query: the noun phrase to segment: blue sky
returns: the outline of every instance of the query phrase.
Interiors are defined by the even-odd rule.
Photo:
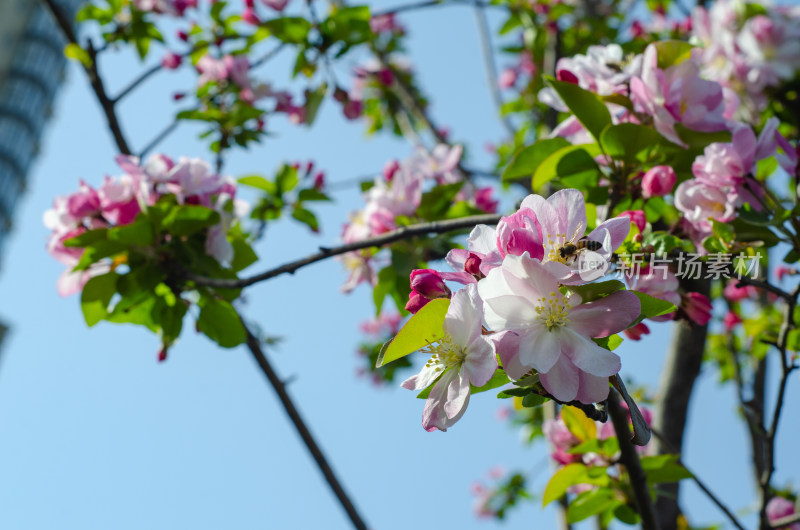
[[[158,339],[141,329],[104,323],[86,330],[76,297],[59,299],[54,286],[62,267],[44,252],[47,233],[40,220],[54,196],[74,190],[80,177],[97,186],[105,174],[117,174],[113,146],[83,74],[72,65],[30,179],[30,186],[16,213],[16,229],[5,245],[0,278],[0,315],[12,328],[3,346],[0,380],[0,526],[11,529],[348,528],[348,523],[246,349],[222,350],[193,332],[190,321],[166,363],[156,363]],[[356,376],[358,323],[372,314],[371,292],[361,287],[348,297],[338,293],[345,274],[332,259],[249,289],[243,312],[270,334],[285,337],[279,348],[268,353],[282,377],[292,379],[289,390],[370,527],[380,529],[441,526],[449,528],[552,527],[555,514],[532,503],[510,514],[507,525],[477,520],[471,510],[470,484],[495,465],[532,471],[540,468],[545,451],[521,446],[518,433],[494,417],[501,403],[489,393],[475,396],[464,419],[447,433],[426,433],[420,426],[422,402],[400,388],[377,389]],[[471,9],[452,6],[403,17],[412,32],[410,54],[437,119],[471,147],[472,165],[489,166],[481,146],[502,136],[487,90]],[[283,161],[313,158],[333,182],[378,172],[387,159],[409,155],[409,145],[389,138],[364,139],[361,125],[345,123],[338,108],[327,101],[313,129],[291,127],[279,116],[268,124],[278,135],[247,153],[237,152],[225,167],[232,176],[271,171]],[[691,413],[685,460],[733,508],[745,508],[754,499],[744,428],[736,422],[732,388],[716,386],[712,370],[705,369]],[[338,191],[336,204],[322,208],[323,234],[313,239],[302,226],[284,222],[271,226],[257,249],[262,259],[253,272],[302,256],[336,240],[347,212],[361,204],[356,191]],[[125,132],[139,149],[172,118],[171,92],[190,85],[193,79],[185,73],[161,73],[121,106]],[[656,383],[669,335],[667,323],[641,342],[622,345],[623,373],[638,383]],[[778,437],[778,483],[796,475],[799,463],[792,444],[800,432],[797,417],[790,409]],[[193,127],[185,124],[159,148],[170,156],[208,156]],[[113,93],[139,69],[131,56],[120,54],[102,64]],[[724,520],[693,486],[686,486],[685,501],[696,524]],[[290,58],[286,56],[256,71],[261,78],[284,80]],[[798,403],[797,381],[793,377],[786,400],[791,405]],[[546,472],[533,482],[542,489]]]

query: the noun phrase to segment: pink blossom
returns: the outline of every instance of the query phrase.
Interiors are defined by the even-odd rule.
[[[629,283],[632,289],[662,300],[668,301],[677,307],[681,305],[681,297],[678,292],[679,282],[675,274],[665,267],[651,267],[646,270],[642,271],[638,276],[629,280]],[[659,322],[671,320],[675,319],[675,312],[650,318],[650,320]]]
[[[530,208],[522,208],[510,216],[501,218],[497,226],[497,246],[503,258],[508,254],[520,256],[527,251],[532,258],[541,260],[544,256],[544,248],[542,242],[541,228],[537,220],[536,215]]]
[[[562,417],[560,415],[554,419],[546,420],[543,425],[543,431],[545,436],[552,445],[553,449],[551,456],[558,464],[564,465],[581,460],[581,455],[567,453],[568,450],[580,444],[580,441],[568,428]]]
[[[643,176],[641,185],[642,191],[642,197],[647,198],[665,195],[671,192],[676,182],[677,178],[674,170],[671,166],[659,165],[648,170]]]
[[[210,55],[206,54],[199,59],[196,64],[196,69],[200,75],[198,79],[198,86],[202,87],[211,82],[219,82],[227,79],[229,74],[227,65],[224,59],[216,59]]]
[[[711,219],[722,222],[728,222],[735,218],[735,207],[733,202],[726,193],[718,187],[707,184],[697,179],[691,179],[680,184],[675,193],[675,205],[684,215],[684,219],[696,232],[693,238],[698,247],[703,238],[711,233]]]
[[[492,198],[493,188],[491,187],[484,187],[476,190],[474,198],[475,205],[482,211],[488,213],[495,213],[499,204],[499,201]]]
[[[641,340],[642,336],[650,334],[650,330],[648,326],[642,322],[622,331],[626,337],[632,340],[636,341]]]
[[[513,87],[516,83],[518,78],[518,71],[514,68],[505,68],[501,73],[498,79],[498,86],[503,89],[509,89]]]
[[[688,318],[697,325],[703,326],[707,324],[711,319],[712,306],[710,301],[707,296],[697,292],[689,292],[682,295],[682,301],[681,308]]]
[[[161,66],[167,69],[176,69],[180,66],[182,62],[182,58],[180,55],[173,52],[167,52],[162,59]]]
[[[725,330],[729,332],[735,328],[738,324],[742,323],[742,320],[736,312],[732,311],[728,311],[723,318],[723,323]]]
[[[242,14],[242,18],[244,22],[253,25],[259,25],[261,22],[258,16],[253,7],[247,6]]]
[[[576,294],[565,296],[559,289],[559,282],[542,263],[525,253],[521,256],[506,255],[501,267],[491,270],[486,278],[476,285],[484,303],[484,315],[489,328],[496,331],[513,331],[518,338],[518,349],[504,347],[498,352],[510,377],[518,379],[531,369],[537,370],[542,384],[546,390],[560,401],[570,401],[577,399],[584,403],[600,402],[608,396],[608,377],[617,373],[621,367],[618,355],[596,345],[590,338],[607,336],[622,331],[638,317],[640,310],[639,299],[628,291],[619,291],[589,303],[582,303],[581,297]]]
[[[459,272],[446,279],[466,283],[473,283],[477,281],[476,276],[478,272],[482,278],[491,270],[501,264],[503,259],[497,244],[497,234],[494,228],[484,225],[478,225],[471,232],[467,242],[467,249],[453,249],[448,252],[446,259],[449,265]]]
[[[431,300],[439,298],[449,298],[451,294],[450,290],[445,284],[443,277],[437,271],[430,269],[418,269],[411,272],[410,279],[410,283],[412,291],[409,295],[409,301],[406,305],[405,309],[414,314]]]
[[[634,76],[630,82],[631,97],[637,111],[645,113],[653,117],[655,127],[664,137],[677,144],[684,145],[675,130],[675,124],[680,123],[692,130],[707,132],[723,130],[727,127],[727,121],[724,115],[726,109],[722,88],[718,83],[702,79],[699,74],[699,63],[696,55],[691,58],[662,70],[657,65],[657,48],[651,44],[646,48],[643,59],[641,76]]]
[[[723,296],[728,300],[732,302],[736,302],[757,296],[758,292],[754,287],[745,285],[739,286],[737,280],[730,280],[725,287],[723,291]]]
[[[453,295],[444,323],[444,338],[427,350],[433,355],[420,372],[402,383],[403,388],[419,391],[435,383],[426,402],[423,414],[423,428],[428,431],[438,430],[445,431],[463,416],[469,401],[470,385],[482,386],[491,379],[498,366],[493,342],[482,334],[482,302],[474,285],[469,285]]]
[[[796,511],[794,505],[791,501],[783,497],[776,496],[769,500],[766,508],[767,518],[771,523],[788,516],[796,514]],[[800,522],[796,522],[781,528],[780,530],[800,530]]]
[[[373,16],[370,20],[370,27],[373,33],[396,32],[402,32],[403,30],[401,26],[396,21],[394,13],[388,13],[381,15]]]
[[[540,234],[540,240],[544,249],[542,262],[562,283],[567,284],[593,280],[603,275],[609,269],[608,261],[613,253],[624,241],[630,229],[630,221],[624,217],[616,217],[602,222],[588,235],[584,235],[587,225],[585,202],[582,193],[575,189],[564,189],[552,194],[547,200],[538,195],[531,194],[522,201],[520,211],[530,210],[534,214]],[[563,252],[564,245],[576,243],[583,239],[601,243],[599,250],[583,250],[576,257]]]
[[[387,181],[391,181],[399,169],[400,171],[400,164],[397,160],[393,159],[385,163],[382,172],[383,177]]]
[[[620,217],[628,217],[632,223],[636,226],[640,233],[644,232],[647,223],[645,214],[643,210],[627,210],[620,213]]]
[[[364,333],[375,337],[379,337],[387,335],[395,335],[398,331],[403,317],[397,312],[383,312],[376,318],[364,321],[360,325],[360,330]]]
[[[775,275],[779,282],[786,276],[796,275],[799,272],[795,268],[787,266],[782,265],[775,268]]]

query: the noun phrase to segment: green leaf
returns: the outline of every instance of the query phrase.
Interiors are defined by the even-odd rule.
[[[791,351],[800,351],[800,329],[793,329],[787,334],[786,348]]]
[[[275,183],[269,181],[262,176],[258,175],[248,175],[238,179],[238,183],[242,185],[262,190],[271,195],[276,195],[277,191]]]
[[[232,348],[246,341],[246,333],[244,327],[236,311],[230,303],[224,300],[210,298],[201,299],[201,308],[196,327],[213,341],[225,348]]]
[[[581,410],[571,406],[567,405],[561,408],[561,417],[570,432],[581,442],[585,442],[597,438],[597,428],[595,422],[587,417]]]
[[[116,286],[119,275],[114,272],[108,273],[90,278],[84,287],[81,294],[81,307],[86,323],[90,328],[105,318],[108,314],[108,306],[113,296],[116,292]]]
[[[607,296],[618,291],[625,290],[625,284],[618,280],[609,280],[604,282],[591,283],[580,285],[572,285],[568,286],[569,290],[579,295],[581,298],[582,303],[587,303]]]
[[[64,240],[63,245],[68,248],[77,247],[85,247],[95,242],[107,239],[108,235],[108,228],[100,228],[98,229],[90,230],[82,233],[77,236]]]
[[[567,523],[576,523],[603,512],[619,503],[614,494],[613,490],[605,488],[599,488],[583,492],[576,497],[569,505],[567,512]]]
[[[615,159],[632,163],[637,161],[644,162],[652,149],[656,147],[663,139],[659,133],[650,127],[631,123],[622,123],[617,125],[613,125],[605,129],[601,134],[599,142],[607,155]]]
[[[215,225],[220,222],[220,217],[218,212],[204,206],[196,205],[179,205],[172,208],[165,218],[162,223],[164,228],[172,234],[178,236],[188,236]]]
[[[290,43],[301,44],[307,41],[309,32],[312,26],[310,22],[304,18],[298,17],[283,17],[266,21],[261,25],[270,31],[274,37],[284,42]]]
[[[506,182],[513,179],[524,177],[531,177],[539,166],[551,155],[560,149],[570,146],[570,142],[561,137],[542,139],[531,145],[523,148],[514,155],[511,161],[502,174],[502,180]]]
[[[64,49],[64,55],[69,59],[75,60],[81,63],[84,67],[88,69],[92,67],[92,61],[91,57],[87,51],[77,44],[73,43],[68,43]]]
[[[372,34],[369,22],[370,20],[370,10],[368,6],[353,6],[336,10],[329,18],[322,22],[320,30],[333,40],[341,41],[350,46],[365,42],[371,38]]]
[[[545,506],[551,502],[560,498],[565,495],[569,487],[578,484],[589,484],[601,486],[606,485],[611,481],[603,469],[602,474],[590,474],[589,470],[585,464],[576,462],[568,464],[557,471],[551,478],[546,487],[544,492],[542,505]]]
[[[112,241],[117,241],[126,245],[149,246],[153,244],[154,240],[153,227],[150,221],[144,216],[140,214],[134,222],[127,225],[124,225],[113,228],[108,231],[108,239]]]
[[[429,220],[437,220],[443,218],[453,203],[456,196],[465,182],[454,183],[436,186],[429,191],[423,194],[417,212],[420,217]]]
[[[258,260],[258,256],[250,244],[246,241],[238,237],[232,239],[231,243],[234,251],[234,256],[231,265],[231,269],[236,272],[238,272],[246,268]]]
[[[551,399],[548,398],[535,393],[530,393],[523,397],[522,402],[522,406],[528,408],[532,408],[539,407]]]
[[[584,144],[582,145],[570,146],[559,149],[546,158],[535,170],[532,179],[532,187],[534,191],[539,190],[548,182],[557,177],[562,179],[577,178],[597,178],[599,174],[599,169],[593,157],[601,153],[598,144]]]
[[[311,231],[315,233],[319,231],[319,223],[314,213],[304,208],[296,206],[292,212],[292,217],[298,221],[308,226]]]
[[[498,369],[493,375],[491,379],[485,384],[479,387],[471,385],[470,393],[473,394],[480,393],[497,388],[506,384],[510,382],[510,380],[503,369]]]
[[[126,245],[116,241],[103,240],[99,240],[87,246],[74,270],[76,271],[85,270],[94,263],[104,258],[113,256],[127,249]]]
[[[662,70],[674,65],[679,64],[690,58],[691,52],[694,47],[690,44],[686,42],[677,40],[667,40],[654,43],[657,53],[657,67]]]
[[[276,191],[276,195],[282,195],[293,190],[299,182],[297,172],[297,168],[284,164],[279,169],[275,179]]]
[[[304,124],[307,126],[311,126],[325,97],[327,90],[327,83],[323,83],[313,91],[309,90],[305,91],[306,102],[305,105],[306,115]]]
[[[653,456],[645,456],[640,459],[642,468],[647,476],[648,482],[653,484],[675,482],[685,479],[692,478],[692,474],[678,462],[680,456],[669,454]]]
[[[298,200],[302,202],[307,201],[329,201],[333,200],[321,191],[315,188],[307,188],[299,191],[298,196]]]
[[[432,300],[411,317],[395,337],[385,345],[378,358],[376,368],[403,357],[443,338],[444,334],[443,327],[445,316],[449,307],[450,300],[445,298]]]
[[[641,305],[639,321],[645,318],[650,318],[667,314],[677,310],[677,309],[673,303],[657,298],[651,296],[644,293],[632,290],[631,292],[638,297]]]
[[[714,235],[722,241],[730,243],[736,238],[735,228],[729,223],[720,222],[714,219],[711,219],[712,225],[712,231]]]
[[[612,351],[622,344],[623,340],[619,335],[614,334],[607,337],[597,338],[591,339],[600,346],[611,351]]]
[[[611,116],[606,106],[597,95],[572,83],[559,81],[549,78],[546,82],[555,90],[570,110],[592,135],[595,139],[599,139],[602,132],[606,127],[612,124]]]

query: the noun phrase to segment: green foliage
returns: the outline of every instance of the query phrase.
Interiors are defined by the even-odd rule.
[[[605,104],[597,95],[582,88],[575,84],[551,79],[547,79],[547,84],[555,90],[570,110],[597,141],[604,129],[612,124],[611,116]]]
[[[515,153],[510,163],[503,172],[502,177],[502,181],[508,181],[524,177],[532,177],[538,167],[551,155],[557,151],[571,145],[568,141],[560,137],[543,139],[531,145],[523,148]]]
[[[379,367],[401,358],[443,338],[444,334],[443,326],[446,313],[450,303],[450,299],[438,299],[430,301],[409,319],[392,341],[388,343],[385,350],[380,354],[376,366]]]

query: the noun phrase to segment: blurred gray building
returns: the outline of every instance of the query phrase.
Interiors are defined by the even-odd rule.
[[[63,52],[65,41],[51,14],[40,0],[0,0],[0,256],[7,235],[13,227],[13,213],[18,199],[25,190],[29,169],[37,153],[42,130],[50,114],[54,96],[63,79],[66,61]],[[72,19],[84,0],[55,0]]]

